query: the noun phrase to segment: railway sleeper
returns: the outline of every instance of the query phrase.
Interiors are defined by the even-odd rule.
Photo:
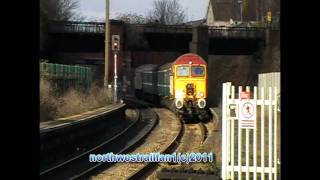
[[[210,111],[206,109],[190,108],[184,108],[180,109],[175,109],[176,113],[180,119],[182,119],[188,122],[196,122],[200,121],[203,122],[207,122],[211,117]]]

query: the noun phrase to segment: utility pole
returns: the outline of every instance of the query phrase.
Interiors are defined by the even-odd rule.
[[[109,6],[110,4],[109,0],[106,0],[106,10],[105,27],[105,66],[104,83],[104,87],[107,87],[108,85],[108,84],[109,76],[108,78],[109,72],[109,33],[110,29],[109,24],[109,11],[110,7]]]
[[[242,0],[238,0],[238,2],[240,6],[240,12],[241,18],[241,22],[243,22],[243,14],[242,3],[243,1]]]
[[[258,0],[255,2],[256,16],[256,21],[259,21],[259,3],[260,5],[259,0]]]

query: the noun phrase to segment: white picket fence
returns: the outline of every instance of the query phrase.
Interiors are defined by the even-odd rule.
[[[278,142],[279,138],[277,106],[277,93],[278,91],[276,87],[268,87],[267,97],[265,95],[265,87],[260,87],[259,98],[256,85],[253,90],[253,94],[250,93],[250,100],[248,99],[241,99],[240,94],[243,90],[241,86],[238,87],[238,94],[235,93],[235,86],[232,86],[230,82],[223,84],[222,124],[222,179],[236,179],[241,180],[242,178],[249,179],[263,179],[267,178],[276,180],[279,179],[278,173],[279,169],[279,149]],[[243,113],[244,106],[240,108],[245,102],[248,102],[252,104],[254,108],[255,117],[253,121],[255,125],[247,129],[242,122],[249,122],[245,120],[240,119],[238,114]],[[250,92],[250,87],[246,86],[245,91]]]

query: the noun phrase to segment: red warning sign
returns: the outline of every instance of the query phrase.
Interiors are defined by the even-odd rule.
[[[250,99],[250,92],[246,92],[244,91],[240,93],[240,98],[243,99]]]

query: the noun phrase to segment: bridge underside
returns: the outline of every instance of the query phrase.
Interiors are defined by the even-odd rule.
[[[209,38],[208,43],[208,55],[248,55],[253,54],[258,51],[262,44],[264,43],[262,39],[238,39],[232,38],[234,39],[228,38],[230,39],[224,38]],[[149,45],[149,49],[153,51],[166,52],[170,51],[173,52],[179,52],[183,53],[190,52],[190,44],[192,40],[192,34],[169,34],[153,33],[149,33],[144,35]]]
[[[146,39],[148,43],[148,49],[153,51],[166,52],[170,51],[173,52],[178,52],[185,53],[189,52],[189,43],[191,42],[192,38],[192,34],[174,34],[154,33],[145,33],[144,36]]]
[[[53,39],[52,44],[52,48],[51,50],[55,52],[104,52],[104,36],[101,34],[86,34],[72,33],[66,34],[61,33],[57,34],[52,34],[51,38]]]
[[[87,34],[83,35],[79,34],[56,34],[51,37],[54,39],[53,44],[53,51],[74,52],[104,52],[104,36],[100,34]],[[264,41],[257,39],[235,39],[209,38],[209,45],[208,49],[210,54],[223,54],[228,55],[247,54],[251,54],[258,50],[259,46]],[[180,52],[184,53],[189,51],[189,44],[192,39],[192,34],[145,34],[145,37],[148,43],[148,48],[144,50],[160,51],[159,52],[167,51]]]
[[[210,38],[209,41],[208,53],[211,55],[249,55],[253,54],[258,51],[261,46],[263,43],[263,41],[258,39],[224,39]]]

